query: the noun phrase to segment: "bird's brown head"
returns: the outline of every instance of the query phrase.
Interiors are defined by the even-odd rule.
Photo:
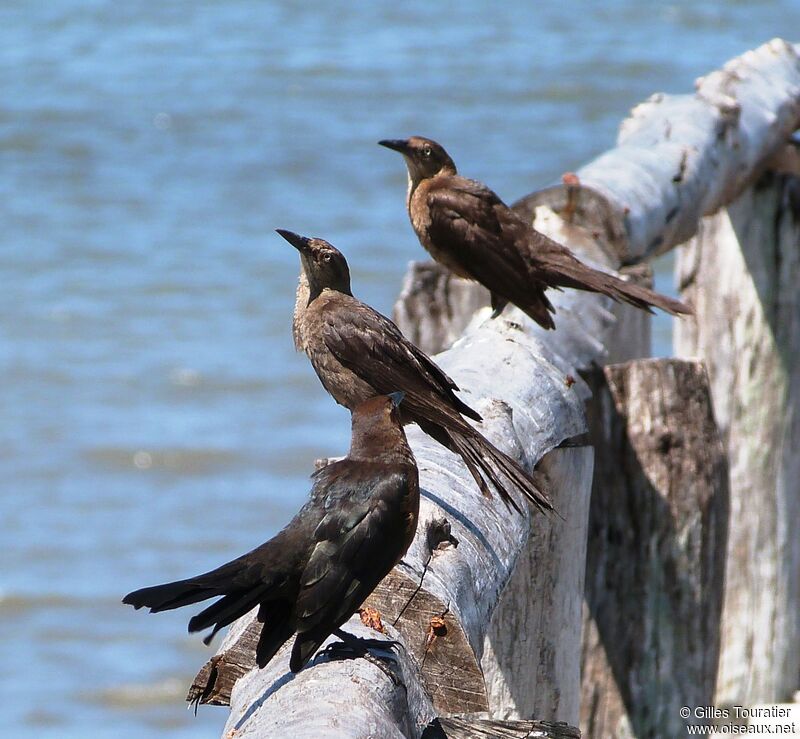
[[[305,237],[284,229],[276,229],[277,233],[297,249],[300,254],[302,267],[306,275],[309,287],[309,302],[315,298],[326,288],[351,295],[349,267],[345,258],[338,249],[323,239]]]
[[[457,171],[453,161],[442,146],[433,140],[422,137],[414,136],[405,140],[381,140],[379,144],[402,154],[407,165],[410,182],[413,188],[421,181],[442,174],[454,175]]]
[[[411,454],[403,428],[400,407],[405,394],[401,392],[395,392],[388,395],[375,396],[360,403],[352,411],[352,432],[350,458],[370,459],[378,461],[383,458],[401,456],[408,458]]]

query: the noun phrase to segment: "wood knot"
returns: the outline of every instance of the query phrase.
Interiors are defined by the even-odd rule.
[[[658,436],[657,447],[660,454],[667,454],[674,448],[681,446],[681,439],[670,431],[665,431]]]
[[[423,668],[429,652],[439,638],[447,636],[448,628],[444,616],[448,613],[449,607],[442,614],[431,617],[426,633],[425,637],[423,658],[421,663]]]
[[[451,525],[448,519],[443,517],[431,520],[427,525],[426,534],[426,546],[430,557],[435,551],[444,549],[446,546],[451,545],[457,548],[459,541],[451,532]]]

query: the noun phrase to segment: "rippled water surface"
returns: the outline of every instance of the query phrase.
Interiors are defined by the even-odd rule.
[[[217,736],[228,712],[205,706],[195,718],[183,706],[184,691],[211,651],[185,632],[188,612],[149,616],[120,605],[121,595],[137,587],[201,572],[265,540],[289,518],[304,497],[313,458],[346,450],[349,416],[326,397],[306,361],[292,350],[289,324],[297,266],[296,253],[271,231],[277,226],[328,237],[351,259],[355,292],[388,313],[407,261],[423,256],[402,210],[406,177],[399,157],[374,145],[378,139],[421,133],[443,141],[465,174],[488,181],[508,202],[550,182],[612,145],[617,125],[631,106],[656,91],[689,92],[695,77],[769,38],[800,30],[800,7],[796,2],[568,3],[255,3],[239,1],[136,3],[8,0],[0,4],[0,414],[0,531],[3,561],[0,573],[0,735],[50,737]],[[659,319],[656,350],[668,353],[669,322]],[[662,268],[658,286],[670,290],[671,276]]]

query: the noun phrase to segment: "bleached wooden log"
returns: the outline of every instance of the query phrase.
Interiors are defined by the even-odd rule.
[[[218,690],[226,681],[221,674],[235,658],[247,673],[237,681],[230,695],[232,710],[227,729],[313,736],[320,730],[318,699],[331,709],[322,711],[345,736],[391,736],[393,730],[417,736],[432,717],[430,706],[440,713],[485,712],[489,706],[480,663],[486,632],[495,606],[530,532],[531,519],[507,509],[499,498],[489,501],[482,497],[459,460],[413,427],[407,432],[419,464],[423,494],[418,537],[398,570],[406,593],[419,580],[430,553],[424,537],[430,520],[446,518],[459,545],[446,547],[432,558],[423,582],[426,626],[430,625],[431,601],[439,604],[446,632],[428,643],[400,620],[402,683],[396,687],[371,664],[318,663],[287,680],[286,652],[281,653],[265,670],[250,670],[252,645],[236,658],[231,656],[241,631],[226,639],[217,658],[212,682],[212,668],[201,675],[193,698],[205,692],[204,701],[225,702]],[[585,432],[581,380],[568,384],[564,371],[543,357],[548,351],[512,319],[476,323],[456,346],[436,358],[463,389],[463,397],[484,415],[483,432],[506,451],[531,465],[563,440]],[[554,473],[550,480],[557,508],[567,510],[581,500],[585,518],[591,479],[591,450],[584,448],[558,452],[574,456],[574,464],[564,468],[563,481]],[[533,525],[555,537],[566,523],[554,516],[550,521],[537,514]],[[430,702],[410,702],[416,674],[418,668]],[[582,578],[582,559],[563,557],[562,569],[581,571],[571,579]],[[397,605],[391,598],[371,602],[384,610],[387,624]],[[305,730],[297,717],[313,704],[315,714]],[[572,642],[579,639],[580,613],[579,604],[573,622]],[[349,704],[359,710],[336,712]],[[416,598],[407,609],[415,614]],[[577,680],[577,657],[572,681]],[[269,688],[280,683],[278,692]]]
[[[579,700],[580,626],[588,503],[583,485],[578,484],[589,461],[587,449],[562,449],[551,452],[543,460],[539,469],[562,488],[573,491],[559,509],[563,519],[547,526],[538,520],[533,520],[535,535],[530,536],[519,554],[515,568],[493,612],[480,664],[486,687],[489,711],[497,719],[518,719],[533,716],[577,723]],[[554,365],[561,368],[566,385],[575,382],[585,400],[587,396],[577,370],[602,359],[608,345],[621,359],[649,354],[649,315],[626,306],[614,305],[599,296],[568,292],[554,297],[564,324],[561,336],[539,329],[517,310],[508,314],[511,322],[538,336]],[[462,320],[459,308],[464,305],[469,285],[461,280],[457,289],[451,289],[454,279],[433,263],[413,263],[408,273],[394,314],[405,333],[446,342],[454,321]],[[604,252],[593,242],[591,252],[578,236],[572,246],[601,262]],[[422,322],[407,323],[407,315],[422,316]],[[441,289],[446,282],[452,283],[449,289]]]
[[[587,447],[554,451],[544,465],[556,506],[566,518],[522,517],[507,510],[501,502],[484,500],[459,460],[412,427],[407,430],[420,467],[423,494],[419,533],[404,563],[370,603],[392,619],[397,610],[396,592],[412,593],[429,555],[425,533],[430,522],[446,517],[459,544],[433,556],[420,594],[406,611],[408,624],[400,623],[402,686],[391,686],[374,665],[335,665],[331,683],[319,682],[308,669],[286,682],[286,653],[282,653],[263,671],[252,670],[253,625],[239,623],[222,644],[216,657],[198,675],[189,698],[233,706],[227,729],[304,733],[284,705],[313,705],[317,689],[336,694],[338,706],[350,702],[373,717],[362,692],[369,673],[384,686],[376,705],[393,706],[394,713],[381,710],[382,730],[419,733],[433,714],[490,712],[513,717],[530,716],[538,705],[548,709],[543,718],[578,722],[581,602],[592,453]],[[477,315],[458,344],[435,358],[464,390],[464,398],[484,414],[483,433],[530,467],[561,442],[585,431],[583,405],[588,393],[574,366],[586,364],[604,351],[604,337],[612,337],[616,322],[605,299],[581,293],[557,295],[563,321],[559,346],[550,332],[539,332],[521,312],[510,309],[503,318],[491,322]],[[429,631],[431,614],[444,616],[446,633],[429,646],[418,638]],[[363,721],[340,716],[336,720],[344,735],[365,736]],[[524,552],[526,564],[515,577],[517,585],[504,592],[505,607],[492,617],[517,561]],[[272,683],[278,684],[286,702],[261,700]],[[562,595],[531,601],[530,592],[548,592],[555,582]],[[514,615],[514,601],[529,602],[525,620]],[[502,706],[491,703],[498,690],[512,695]],[[531,655],[548,655],[533,673]],[[310,736],[320,728],[316,717],[307,730]],[[536,533],[527,547],[531,522]],[[421,677],[415,678],[413,665],[421,666]]]
[[[422,280],[409,279],[395,314],[403,330],[418,338],[404,316],[440,316],[425,327],[432,341],[447,341],[453,322],[469,323],[462,339],[435,358],[463,389],[464,398],[484,415],[482,430],[495,443],[531,468],[551,451],[542,467],[561,517],[521,516],[508,511],[502,503],[483,499],[459,459],[410,426],[407,433],[420,467],[423,495],[417,539],[402,564],[369,601],[392,621],[404,594],[413,593],[429,555],[425,534],[430,522],[446,518],[459,544],[433,556],[420,592],[399,623],[401,685],[392,687],[374,665],[334,665],[327,681],[315,679],[313,670],[305,670],[287,682],[285,651],[264,670],[253,670],[254,623],[238,624],[197,677],[188,698],[233,707],[227,729],[314,736],[320,725],[316,716],[305,731],[296,713],[285,711],[285,705],[313,705],[319,690],[336,695],[336,705],[353,704],[388,736],[397,731],[417,735],[435,714],[488,712],[493,716],[567,721],[575,726],[578,720],[581,613],[586,532],[593,454],[588,447],[552,451],[558,444],[585,431],[584,403],[589,393],[576,368],[588,366],[606,353],[605,344],[617,345],[625,355],[639,355],[648,349],[636,344],[650,333],[642,327],[648,315],[630,317],[623,325],[638,325],[628,341],[617,336],[616,312],[633,310],[597,296],[569,291],[554,296],[560,319],[559,334],[543,331],[518,310],[509,308],[501,319],[488,321],[488,310],[473,316],[472,285],[442,291],[439,267],[424,267]],[[582,234],[574,234],[573,247],[607,266],[604,249]],[[345,715],[334,720],[342,735],[365,736],[364,716],[352,720]],[[363,696],[369,674],[383,686],[375,705],[393,707],[379,712]],[[446,633],[427,644],[432,615],[444,617]],[[278,683],[284,699],[278,702],[267,686]],[[347,628],[358,629],[355,616]]]
[[[731,461],[732,525],[724,626],[717,701],[747,703],[785,699],[797,687],[800,622],[800,592],[798,558],[800,520],[797,459],[800,400],[798,386],[796,237],[790,225],[797,210],[796,185],[787,186],[770,207],[742,209],[736,201],[729,210],[738,211],[739,231],[745,232],[748,217],[762,222],[749,237],[745,258],[737,254],[736,240],[724,235],[727,247],[705,233],[730,217],[728,211],[705,220],[699,238],[704,244],[701,267],[696,245],[681,259],[680,280],[688,282],[696,271],[706,283],[700,290],[689,285],[682,296],[696,307],[697,318],[678,321],[678,353],[708,360],[713,397]],[[776,39],[726,64],[724,68],[698,81],[696,95],[656,96],[637,108],[621,128],[618,147],[580,169],[548,193],[547,203],[539,193],[516,204],[537,221],[558,218],[575,230],[616,235],[607,242],[618,247],[618,260],[626,263],[666,251],[695,233],[703,217],[739,198],[748,202],[760,189],[751,187],[768,167],[796,174],[798,156],[789,136],[800,126],[800,64],[796,47]],[[774,230],[779,221],[784,242],[776,248]],[[759,513],[756,523],[741,514],[748,510]]]
[[[422,587],[424,602],[412,624],[400,622],[399,685],[364,660],[328,662],[323,657],[294,677],[287,675],[285,651],[266,670],[253,670],[247,649],[247,624],[240,624],[223,644],[214,664],[203,668],[191,695],[204,701],[231,702],[231,716],[226,730],[236,736],[290,735],[325,736],[417,736],[435,713],[488,709],[493,715],[526,716],[541,706],[549,713],[535,718],[577,720],[583,552],[587,514],[591,453],[584,449],[559,450],[545,463],[557,508],[571,511],[569,521],[514,515],[497,502],[482,499],[457,459],[412,430],[410,439],[420,464],[424,499],[419,537],[381,597],[387,614],[420,576],[429,555],[424,535],[432,519],[447,518],[459,543],[434,554]],[[566,180],[564,185],[522,200],[515,206],[535,219],[536,226],[607,269],[665,249],[691,234],[700,215],[728,201],[748,183],[782,144],[798,118],[798,63],[792,47],[773,41],[709,77],[696,96],[652,99],[624,124],[619,147]],[[469,320],[465,313],[482,299],[462,287],[444,290],[440,316],[414,339],[446,346],[467,323],[465,338],[436,358],[464,389],[465,400],[485,414],[484,433],[530,467],[563,440],[583,431],[582,405],[588,394],[576,370],[608,357],[638,356],[649,336],[644,318],[634,318],[634,330],[614,337],[615,318],[604,298],[568,291],[555,295],[557,332],[543,332],[516,309],[487,324],[485,312]],[[536,578],[526,583],[515,575],[517,562],[536,564]],[[398,317],[423,319],[426,311],[402,305]],[[445,627],[436,635],[430,620],[439,602]],[[526,603],[542,603],[516,618],[522,592]],[[459,670],[447,680],[447,649]],[[526,545],[537,541],[541,554]],[[534,655],[526,663],[519,654]],[[454,294],[462,309],[453,308]]]
[[[431,522],[446,517],[459,544],[434,555],[420,592],[399,624],[405,647],[400,653],[403,686],[392,686],[372,664],[334,665],[333,690],[307,669],[287,682],[285,650],[264,671],[253,670],[254,625],[239,623],[226,638],[214,660],[199,674],[189,698],[233,706],[227,729],[302,733],[302,713],[283,711],[287,705],[303,705],[316,700],[315,685],[336,695],[335,705],[358,704],[360,719],[335,718],[344,735],[369,736],[362,720],[376,721],[370,705],[380,706],[381,732],[393,727],[415,736],[435,714],[488,712],[507,717],[529,716],[541,709],[548,719],[578,722],[581,600],[592,455],[588,447],[552,451],[543,466],[558,509],[565,518],[534,518],[535,535],[529,538],[530,519],[509,512],[499,501],[484,501],[458,459],[411,427],[408,435],[420,465],[423,495],[419,534],[405,561],[370,601],[390,623],[403,599],[395,595],[412,593],[429,554],[425,535]],[[484,414],[483,433],[530,466],[557,444],[584,431],[583,404],[588,394],[572,360],[532,337],[531,321],[517,311],[509,311],[509,317],[490,322],[478,317],[457,346],[436,358],[465,391],[465,398]],[[583,364],[603,350],[603,338],[613,336],[617,325],[605,299],[583,294],[558,296],[564,310],[563,344],[576,350]],[[446,633],[430,646],[419,636],[427,634],[432,615],[444,616]],[[321,719],[318,711],[305,730],[312,737],[323,720],[333,720],[334,708]],[[561,594],[536,601],[529,594],[554,588]],[[375,698],[366,700],[370,680],[383,686]],[[283,697],[280,702],[264,687],[278,684]],[[570,317],[570,310],[581,310],[583,322]],[[526,564],[514,571],[514,564],[523,555]],[[497,388],[503,388],[502,400],[495,400]],[[515,582],[503,590],[513,571]],[[421,665],[421,679],[413,670]]]
[[[680,708],[714,705],[729,498],[726,456],[713,417],[708,379],[702,362],[650,359],[608,366],[591,374],[594,393],[589,423],[597,455],[590,513],[586,587],[586,616],[582,670],[581,729],[587,737],[652,736],[685,736],[687,724],[705,723],[695,717],[681,718]]]
[[[695,95],[655,95],[634,109],[619,131],[618,146],[575,171],[581,189],[590,189],[606,202],[609,212],[622,217],[621,225],[627,238],[623,262],[661,253],[687,240],[696,232],[701,216],[712,214],[735,198],[760,175],[770,158],[783,149],[800,121],[800,61],[796,47],[780,39],[776,39],[727,62],[723,68],[697,80]]]
[[[767,175],[727,208],[703,221],[697,236],[680,252],[677,270],[683,296],[695,304],[699,320],[680,324],[676,334],[676,354],[703,359],[708,366],[715,411],[730,461],[731,510],[721,652],[716,703],[749,705],[790,699],[800,684],[800,183],[797,176]]]

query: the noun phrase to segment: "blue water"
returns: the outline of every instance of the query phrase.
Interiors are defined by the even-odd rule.
[[[349,416],[326,397],[304,358],[294,353],[289,328],[297,263],[295,252],[271,231],[277,226],[328,238],[350,257],[356,293],[388,313],[407,261],[423,256],[404,214],[405,173],[399,157],[374,145],[380,139],[422,133],[444,142],[465,174],[488,181],[508,202],[547,184],[612,145],[618,123],[631,106],[657,91],[689,92],[695,78],[750,47],[800,28],[800,5],[794,0],[770,2],[593,3],[374,2],[365,4],[212,2],[133,3],[7,0],[0,5],[0,396],[0,536],[3,542],[0,581],[0,731],[4,736],[69,737],[217,736],[227,710],[204,706],[196,718],[185,710],[184,693],[211,651],[184,631],[189,612],[150,616],[119,604],[127,590],[208,569],[270,537],[301,504],[313,458],[346,450]],[[656,326],[656,352],[669,352],[669,322],[660,317]],[[671,277],[662,264],[657,285],[671,290]]]

